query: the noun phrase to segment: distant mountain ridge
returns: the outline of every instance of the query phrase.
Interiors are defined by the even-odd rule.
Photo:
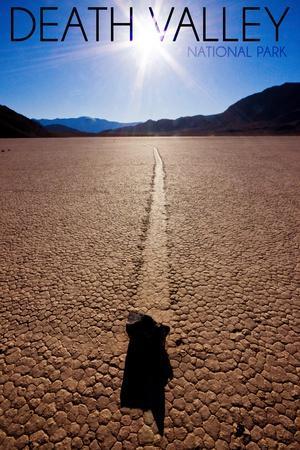
[[[54,126],[62,126],[85,133],[92,133],[96,134],[108,130],[112,130],[129,126],[134,126],[138,124],[138,122],[130,123],[122,123],[114,121],[110,121],[103,119],[87,117],[88,116],[84,116],[76,118],[67,118],[45,119],[33,119],[41,125],[45,127]]]
[[[249,96],[235,103],[222,113],[208,116],[200,115],[189,117],[183,117],[175,120],[163,119],[156,121],[150,120],[144,123],[139,124],[133,127],[129,127],[103,133],[103,135],[125,136],[162,135],[187,135],[236,134],[275,134],[279,133],[283,134],[300,133],[300,83],[286,83],[282,85],[269,88],[261,92]]]
[[[64,125],[51,123],[45,126],[14,111],[5,106],[0,106],[0,138],[52,137],[119,136],[183,136],[187,135],[194,136],[221,135],[271,135],[275,134],[290,135],[300,135],[300,83],[286,83],[280,86],[271,87],[261,92],[249,96],[235,103],[222,113],[208,116],[201,115],[179,118],[175,120],[163,119],[156,121],[150,120],[146,122],[121,128],[117,128],[98,133],[78,131],[78,128]],[[94,120],[102,122],[102,119],[83,118],[89,123]],[[107,123],[121,125],[117,122],[103,121]]]
[[[44,127],[50,134],[59,137],[87,137],[91,135],[77,130],[66,126],[54,124],[53,125],[49,125]]]

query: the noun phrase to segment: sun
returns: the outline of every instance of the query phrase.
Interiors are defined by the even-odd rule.
[[[170,34],[172,37],[174,30],[169,28],[168,33],[161,33],[156,26],[154,21],[150,20],[146,20],[141,17],[136,18],[135,26],[134,39],[130,46],[130,63],[135,69],[135,80],[131,91],[132,98],[139,98],[143,92],[147,91],[149,85],[148,81],[154,78],[163,77],[171,72],[175,75],[182,79],[185,84],[194,86],[194,83],[189,74],[182,65],[179,60],[172,55],[174,51],[174,47],[170,41]],[[176,48],[178,49],[178,44]]]
[[[136,52],[136,57],[138,61],[145,65],[149,65],[153,63],[162,53],[163,49],[163,42],[161,42],[160,37],[155,28],[153,24],[146,22],[139,21],[138,24],[134,43],[134,47]]]

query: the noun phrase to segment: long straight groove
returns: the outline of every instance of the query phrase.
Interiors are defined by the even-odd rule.
[[[154,178],[151,207],[149,215],[149,222],[143,254],[143,264],[140,271],[137,296],[136,308],[153,316],[156,321],[166,321],[170,319],[170,298],[168,276],[169,266],[168,262],[167,239],[167,217],[166,206],[165,183],[165,173],[162,159],[157,148],[153,149],[155,162],[154,169]]]

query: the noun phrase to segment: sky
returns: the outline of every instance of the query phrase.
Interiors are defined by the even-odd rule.
[[[0,3],[0,104],[5,105],[30,118],[48,118],[89,116],[124,122],[153,120],[222,112],[235,101],[271,86],[300,80],[300,61],[299,57],[300,33],[300,0],[268,0],[264,2],[251,0],[158,0],[154,1],[134,0],[130,1],[74,0],[5,0]],[[261,37],[261,42],[204,43],[202,39],[203,21],[202,6],[207,7],[207,35],[222,38],[222,7],[227,6],[229,35],[242,39],[242,8],[246,6],[261,7],[260,11],[249,12],[249,21],[260,22],[260,26],[247,29],[249,36]],[[31,11],[37,23],[36,31],[31,38],[21,42],[10,42],[10,7],[23,7]],[[194,50],[207,45],[246,48],[252,57],[195,57],[188,53],[188,47]],[[129,6],[134,8],[134,30],[133,42],[129,42],[129,28],[123,27],[115,28],[115,42],[110,42],[110,8],[114,7],[116,21],[129,21]],[[48,11],[45,16],[47,22],[57,22],[58,26],[45,28],[45,37],[58,38],[59,42],[40,42],[39,27],[39,7],[58,7],[56,11]],[[70,29],[64,43],[61,39],[73,6],[77,7],[89,41],[85,41],[79,28]],[[189,8],[201,40],[197,42],[191,28],[182,28],[175,43],[173,38],[181,16],[185,7]],[[18,11],[15,18],[15,37],[25,36],[31,28],[32,20],[27,14]],[[149,6],[153,7],[160,29],[165,25],[171,6],[175,9],[163,42],[159,38],[149,11]],[[263,6],[268,7],[277,20],[288,5],[291,9],[280,27],[279,42],[275,43],[275,29]],[[283,46],[286,57],[256,56],[257,46]],[[108,7],[101,13],[100,32],[100,41],[96,42],[96,22],[95,13],[87,9],[94,6]]]

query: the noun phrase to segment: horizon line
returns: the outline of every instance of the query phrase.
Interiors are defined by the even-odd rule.
[[[162,120],[169,120],[173,121],[184,117],[185,118],[191,117],[200,116],[208,117],[220,114],[224,112],[230,107],[236,103],[246,98],[256,94],[261,93],[269,89],[278,87],[283,86],[287,84],[299,84],[300,81],[284,81],[286,82],[269,86],[261,90],[253,92],[233,102],[226,106],[224,110],[210,114],[196,113],[198,114],[189,114],[173,117],[175,118],[167,117],[161,117],[156,119],[148,118],[144,120],[143,119],[126,121],[119,120],[115,119],[111,119],[86,115],[58,117],[48,118],[50,117],[40,117],[42,118],[31,117],[18,111],[12,107],[5,105],[0,105],[6,107],[29,119],[34,121],[49,120],[62,120],[87,118],[93,120],[101,120],[109,122],[113,122],[123,124],[127,124],[129,125],[134,123],[136,124],[145,123],[149,121],[156,122]]]

